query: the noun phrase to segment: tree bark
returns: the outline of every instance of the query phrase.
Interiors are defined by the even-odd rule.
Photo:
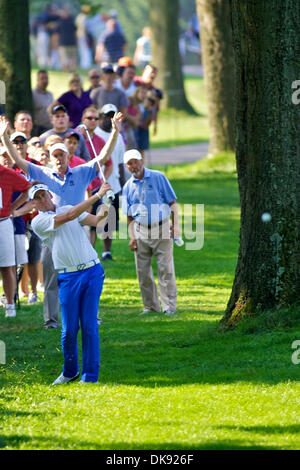
[[[153,64],[158,67],[157,86],[164,91],[164,98],[161,105],[166,108],[173,108],[181,110],[185,110],[191,113],[196,113],[187,100],[184,89],[181,58],[178,45],[179,35],[178,19],[179,13],[179,0],[149,0],[150,12],[151,41],[152,59]]]
[[[236,151],[241,210],[240,246],[235,278],[231,295],[222,324],[229,326],[236,324],[241,317],[249,315],[256,315],[260,312],[286,307],[300,301],[300,269],[299,250],[300,190],[299,107],[292,102],[292,84],[300,75],[300,65],[296,58],[300,47],[299,25],[300,17],[300,5],[291,0],[231,0],[232,9],[236,71],[236,99],[237,147]],[[271,221],[263,223],[261,215],[265,213],[271,214]]]
[[[28,0],[0,0],[0,79],[4,82],[6,90],[6,94],[5,113],[11,121],[18,110],[25,109],[32,112],[32,103],[30,69],[29,38],[29,11]]]
[[[208,113],[210,129],[210,154],[213,155],[221,151],[234,150],[235,146],[234,103],[234,62],[230,13],[230,4],[228,0],[196,0],[197,12],[200,25],[200,35],[202,50],[202,60],[204,71],[204,77],[208,106]]]

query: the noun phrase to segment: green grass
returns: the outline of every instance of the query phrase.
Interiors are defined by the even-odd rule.
[[[105,264],[106,278],[100,309],[104,324],[100,327],[101,347],[101,370],[99,384],[80,385],[76,383],[52,388],[48,386],[61,371],[62,359],[59,331],[42,329],[42,303],[29,307],[23,300],[16,319],[5,319],[2,308],[0,312],[0,339],[5,342],[7,350],[7,364],[0,366],[0,401],[1,429],[0,449],[300,449],[299,391],[300,365],[294,365],[291,360],[293,340],[300,339],[296,311],[289,313],[294,320],[287,323],[276,320],[270,324],[256,322],[243,324],[235,331],[222,332],[218,326],[230,294],[238,249],[239,205],[234,158],[230,153],[189,165],[168,166],[166,170],[181,203],[205,204],[205,238],[202,250],[196,251],[176,247],[174,252],[178,292],[178,314],[168,318],[158,314],[138,316],[142,308],[132,255],[125,240],[113,241],[113,253],[117,261]],[[97,249],[101,252],[101,243],[97,240]]]
[[[187,144],[192,144],[209,140],[209,133],[206,102],[205,98],[204,83],[202,78],[192,77],[185,77],[185,88],[188,99],[198,114],[194,116],[185,112],[168,109],[169,110],[161,110],[159,114],[158,129],[157,134],[154,136],[151,128],[151,148],[169,147]],[[55,100],[63,93],[68,90],[68,86],[69,74],[61,71],[49,70],[49,90],[53,93]],[[89,82],[87,76],[87,72],[80,70],[79,72],[82,77],[84,89],[89,88]],[[37,69],[32,69],[32,83],[35,87]]]

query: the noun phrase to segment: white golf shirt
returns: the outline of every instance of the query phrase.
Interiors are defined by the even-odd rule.
[[[67,205],[57,208],[55,212],[50,211],[46,212],[39,212],[37,216],[32,220],[32,229],[52,252],[52,256],[55,269],[60,270],[66,268],[70,268],[84,263],[88,263],[98,258],[98,255],[92,246],[86,233],[80,222],[87,217],[88,213],[84,212],[76,219],[68,222],[54,229],[54,217],[58,214],[65,212],[73,206]]]

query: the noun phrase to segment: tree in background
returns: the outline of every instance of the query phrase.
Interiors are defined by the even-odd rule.
[[[5,83],[6,91],[6,98],[5,113],[11,121],[15,113],[21,109],[32,110],[32,103],[30,73],[29,36],[29,9],[28,0],[0,0],[0,79]]]
[[[299,108],[292,100],[294,81],[300,78],[300,66],[295,54],[300,50],[300,37],[299,33],[300,11],[293,0],[270,0],[266,3],[259,0],[231,0],[236,68],[236,104],[237,146],[236,151],[241,210],[240,246],[235,278],[230,299],[222,323],[226,325],[233,325],[243,316],[258,314],[262,311],[279,310],[292,304],[296,304],[300,299],[300,274],[299,245],[300,196],[299,183],[300,179]]]
[[[208,113],[210,129],[210,154],[213,155],[221,151],[228,150],[234,150],[235,144],[234,117],[234,62],[232,40],[232,33],[230,15],[230,2],[227,0],[196,0],[197,11],[200,25],[200,35],[202,50],[202,60],[204,71],[204,77],[208,106]]]
[[[162,104],[163,107],[179,109],[194,113],[192,106],[188,102],[185,95],[183,80],[182,66],[178,43],[179,39],[178,16],[179,18],[179,4],[178,0],[149,0],[150,14],[151,40],[152,61],[158,68],[159,72],[156,81],[157,86],[163,90],[165,97]]]

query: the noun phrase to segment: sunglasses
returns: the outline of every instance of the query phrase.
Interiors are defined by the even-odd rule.
[[[17,145],[20,144],[24,145],[27,141],[24,139],[17,139],[19,140],[14,140],[13,143]]]
[[[89,77],[92,79],[100,79],[100,76],[98,76],[94,75],[94,76]]]
[[[97,120],[100,118],[91,116],[86,116],[85,119],[92,120]]]

